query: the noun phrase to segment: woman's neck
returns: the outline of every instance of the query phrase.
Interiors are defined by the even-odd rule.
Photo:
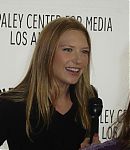
[[[55,106],[54,106],[56,110],[57,111],[62,114],[65,114],[67,111],[68,113],[68,111],[71,107],[72,106],[72,102],[70,98],[70,94],[69,87],[63,87],[59,89],[61,90],[60,91],[59,95],[55,101],[55,105],[54,103]]]

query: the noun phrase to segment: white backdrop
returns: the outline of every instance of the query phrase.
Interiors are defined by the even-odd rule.
[[[80,0],[67,0],[63,1],[57,0],[54,1],[48,0],[47,1],[43,0],[35,1],[37,0],[21,0],[0,0],[0,43],[1,41],[0,50],[0,89],[6,89],[11,88],[17,85],[21,80],[27,71],[31,56],[36,42],[38,33],[41,31],[42,25],[44,27],[46,23],[60,16],[72,16],[82,22],[88,30],[90,34],[92,41],[92,52],[91,75],[91,83],[98,89],[99,97],[103,100],[104,106],[102,114],[100,118],[100,130],[99,128],[100,139],[102,142],[111,138],[111,132],[115,129],[110,128],[108,136],[106,133],[107,129],[111,124],[124,110],[127,104],[129,85],[129,58],[128,60],[129,54],[128,55],[129,47],[129,40],[128,35],[129,31],[128,26],[128,13],[129,2],[126,0]]]

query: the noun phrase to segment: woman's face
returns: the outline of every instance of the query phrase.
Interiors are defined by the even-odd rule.
[[[67,30],[61,35],[58,43],[56,51],[54,56],[53,65],[54,78],[59,82],[61,86],[65,84],[66,85],[75,84],[78,80],[82,74],[85,68],[88,64],[88,60],[89,48],[87,40],[85,36],[81,31],[75,30]]]

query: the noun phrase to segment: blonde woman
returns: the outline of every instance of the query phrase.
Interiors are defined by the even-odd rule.
[[[75,19],[62,17],[52,21],[43,29],[39,37],[28,71],[23,80],[19,85],[10,91],[1,94],[0,99],[0,146],[6,139],[10,150],[29,150],[37,149],[52,150],[52,149],[59,150],[76,150],[88,144],[90,124],[90,117],[88,113],[88,100],[94,96],[93,88],[90,84],[90,66],[91,44],[89,35],[85,27]]]

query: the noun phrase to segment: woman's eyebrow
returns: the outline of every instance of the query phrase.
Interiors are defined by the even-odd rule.
[[[59,47],[69,47],[74,48],[75,46],[74,45],[66,44],[59,44]],[[81,49],[85,49],[89,50],[89,47],[87,46],[83,47],[81,47]]]
[[[89,47],[88,46],[86,47],[82,47],[82,49],[88,49],[89,51]]]
[[[69,47],[73,47],[71,48],[75,47],[75,46],[68,44],[59,44],[60,47],[67,47],[65,46]]]

